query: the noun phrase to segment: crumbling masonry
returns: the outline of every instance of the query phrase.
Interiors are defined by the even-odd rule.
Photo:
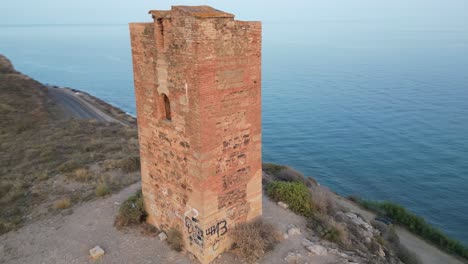
[[[177,227],[183,234],[186,249],[193,253],[202,263],[208,263],[231,245],[230,232],[237,223],[252,220],[262,214],[261,159],[261,22],[247,22],[234,20],[234,16],[207,6],[173,6],[170,11],[149,11],[155,22],[130,24],[141,161],[142,189],[149,222],[165,231]]]

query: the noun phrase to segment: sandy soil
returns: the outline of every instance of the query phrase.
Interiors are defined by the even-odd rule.
[[[450,255],[449,255],[421,239],[413,234],[409,232],[405,229],[397,226],[395,230],[397,234],[400,239],[400,243],[416,254],[421,260],[425,264],[463,264],[463,262]],[[343,206],[347,208],[352,212],[356,213],[362,216],[365,220],[370,221],[375,218],[375,214],[365,210],[348,200],[337,196],[337,201]]]
[[[178,263],[197,263],[187,254],[177,253],[169,249],[166,244],[155,237],[143,236],[137,228],[126,232],[116,230],[112,225],[119,206],[126,198],[137,191],[141,187],[139,182],[128,187],[117,194],[73,207],[71,211],[65,211],[63,215],[58,215],[30,224],[19,230],[5,234],[0,237],[0,263],[9,263],[28,264],[45,263],[49,264],[58,263],[70,264],[79,263],[93,263],[89,258],[88,250],[97,245],[101,246],[107,252],[101,260],[94,263]],[[320,257],[309,256],[306,249],[300,244],[305,235],[301,234],[282,241],[276,248],[262,259],[261,263],[284,263],[284,257],[291,251],[299,252],[307,259],[308,263],[334,263],[335,256]],[[279,230],[285,232],[289,224],[293,224],[305,231],[305,223],[304,219],[264,198],[264,219],[273,224]],[[222,264],[240,263],[239,259],[231,253],[225,253],[213,263]]]

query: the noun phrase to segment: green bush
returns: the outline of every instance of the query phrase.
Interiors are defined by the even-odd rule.
[[[386,202],[370,201],[354,198],[359,204],[365,208],[390,218],[397,224],[399,224],[405,227],[411,232],[422,237],[424,239],[432,243],[441,249],[449,253],[457,255],[468,260],[468,248],[458,241],[450,238],[440,230],[432,226],[422,218],[412,213],[400,205],[390,202]]]
[[[290,182],[274,181],[269,183],[267,187],[267,193],[269,197],[276,201],[281,201],[287,203],[292,211],[296,213],[307,217],[312,215],[314,211],[314,208],[310,192],[307,186],[303,183],[295,182]]]
[[[272,163],[265,163],[261,165],[263,170],[264,171],[269,174],[274,175],[278,173],[285,168],[287,167],[283,165],[280,165]]]
[[[264,163],[262,166],[263,171],[267,174],[271,176],[272,180],[291,182],[300,182],[304,184],[309,187],[318,185],[317,184],[316,180],[310,177],[306,177],[300,172],[288,166],[281,165],[270,163]]]
[[[130,225],[134,225],[142,223],[146,220],[147,214],[144,207],[144,203],[141,190],[135,194],[135,195],[131,196],[122,204],[120,208],[114,224],[118,228],[122,228]]]

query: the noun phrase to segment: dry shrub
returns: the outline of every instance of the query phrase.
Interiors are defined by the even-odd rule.
[[[114,225],[119,229],[123,228],[130,225],[135,225],[140,224],[146,220],[147,214],[144,207],[144,203],[141,190],[134,195],[129,197],[121,206],[115,220]]]
[[[107,195],[111,193],[111,189],[105,183],[101,183],[96,186],[96,188],[95,192],[96,196],[101,197]]]
[[[70,198],[67,197],[56,201],[55,200],[53,207],[56,209],[65,209],[70,207],[71,206],[71,202]]]
[[[275,231],[273,226],[269,224],[264,222],[260,219],[258,219],[248,223],[243,223],[236,225],[231,234],[233,241],[233,248],[238,255],[242,258],[249,263],[254,263],[260,259],[265,253],[267,251],[273,250],[273,249],[277,242],[275,238]]]
[[[319,234],[323,238],[332,242],[345,246],[349,246],[349,238],[348,231],[344,225],[335,221],[327,215],[323,214],[314,214],[312,217],[308,218],[307,227],[313,230]]]
[[[324,187],[320,186],[315,186],[311,191],[312,200],[314,204],[314,205],[321,213],[330,215],[334,215],[337,209],[337,205],[335,199],[334,194],[330,191]]]
[[[13,181],[9,182],[5,181],[1,181],[0,184],[0,204],[7,203],[11,202],[20,197],[23,196],[27,186],[26,183],[19,181]]]
[[[58,166],[57,170],[60,172],[64,173],[73,171],[79,168],[81,166],[74,161],[68,161],[64,163],[63,163],[59,166]]]
[[[72,176],[73,179],[79,182],[86,182],[90,181],[93,177],[92,178],[92,173],[87,169],[81,168],[75,170]]]
[[[140,161],[139,157],[128,157],[130,158],[118,159],[105,160],[103,165],[106,170],[121,170],[126,173],[138,171],[140,168]]]
[[[158,235],[159,231],[159,229],[152,225],[146,222],[143,222],[141,225],[141,234],[146,235],[144,236],[149,236],[154,237]]]
[[[184,244],[183,236],[181,232],[178,228],[173,228],[169,230],[167,234],[167,242],[172,249],[178,252],[182,251]]]

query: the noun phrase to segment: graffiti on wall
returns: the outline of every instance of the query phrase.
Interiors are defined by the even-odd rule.
[[[191,244],[195,244],[202,248],[205,246],[205,238],[213,238],[211,245],[213,250],[216,251],[219,247],[220,242],[228,231],[228,224],[226,220],[221,220],[216,223],[203,231],[201,227],[197,218],[199,212],[195,209],[191,209],[185,213],[184,225],[188,234],[188,238]]]

